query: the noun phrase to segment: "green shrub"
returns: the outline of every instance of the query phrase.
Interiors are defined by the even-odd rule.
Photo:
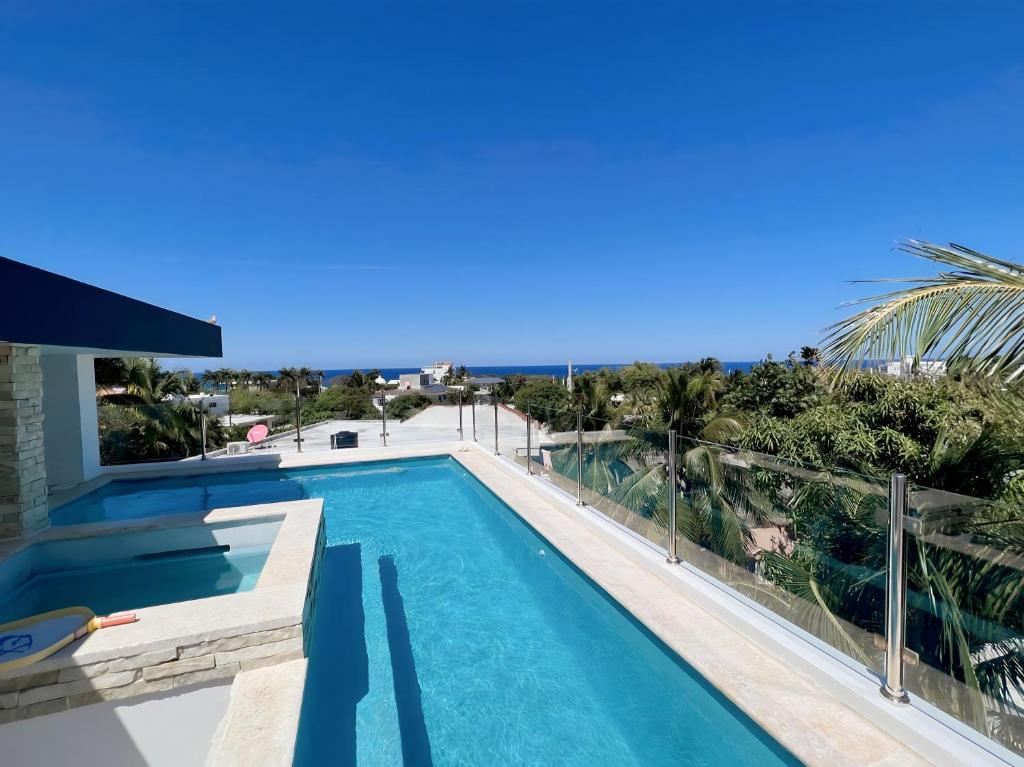
[[[372,402],[369,392],[362,388],[332,387],[321,393],[310,405],[303,409],[309,416],[309,420],[323,420],[329,418],[334,418],[346,420],[373,419],[379,417],[379,412]]]
[[[433,400],[421,394],[401,395],[388,403],[387,408],[388,417],[398,420],[404,421],[433,404]]]
[[[541,380],[528,383],[518,390],[515,395],[514,402],[517,408],[524,412],[530,411],[536,418],[546,422],[556,417],[556,414],[568,411],[571,406],[571,395],[562,384],[547,380]]]

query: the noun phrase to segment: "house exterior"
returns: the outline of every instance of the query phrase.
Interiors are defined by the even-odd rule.
[[[421,368],[422,373],[430,375],[432,379],[429,383],[442,383],[445,376],[450,372],[453,367],[453,361],[441,361],[435,362],[428,366]]]
[[[426,372],[402,374],[399,377],[398,390],[414,390],[429,386],[434,383],[431,374]]]
[[[946,362],[942,360],[919,360],[916,372],[914,368],[914,358],[908,355],[901,360],[889,361],[883,370],[887,375],[900,378],[907,378],[916,375],[932,378],[938,378],[946,375]]]
[[[0,284],[5,288],[0,307],[0,538],[28,535],[49,526],[48,492],[76,485],[101,474],[94,361],[98,357],[221,357],[221,330],[218,326],[6,258],[0,257]]]

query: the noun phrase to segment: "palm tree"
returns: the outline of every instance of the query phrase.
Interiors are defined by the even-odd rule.
[[[571,398],[573,409],[583,413],[583,429],[590,431],[610,429],[617,416],[616,410],[611,401],[611,393],[605,380],[589,375],[575,379]]]
[[[183,369],[176,372],[176,374],[182,382],[183,386],[188,393],[199,393],[201,390],[200,381],[192,371]]]
[[[159,362],[152,359],[131,357],[124,359],[125,366],[124,393],[103,395],[101,399],[112,404],[138,404],[153,405],[179,401],[188,397],[182,379],[177,375],[163,370]]]
[[[300,373],[298,368],[294,367],[282,367],[279,371],[279,382],[284,388],[292,390],[297,393],[299,389],[299,381]]]
[[[302,395],[303,389],[310,386],[314,373],[309,367],[303,366],[297,370],[298,378],[299,394]]]
[[[951,269],[929,277],[883,280],[877,281],[910,284],[906,288],[853,302],[847,305],[875,304],[825,329],[825,361],[841,371],[851,366],[861,367],[865,361],[901,359],[911,355],[916,366],[925,357],[943,358],[954,368],[965,372],[1014,380],[1024,374],[1024,265],[999,259],[955,244],[941,245],[910,240],[898,247],[902,251]]]
[[[655,412],[660,426],[666,430],[675,430],[681,438],[697,438],[715,442],[723,442],[737,435],[741,429],[740,423],[735,417],[719,412],[718,397],[726,390],[727,380],[722,370],[708,367],[693,373],[684,368],[671,369],[660,379]]]
[[[164,370],[156,360],[141,358],[124,358],[123,393],[101,395],[98,399],[99,405],[118,406],[103,411],[101,429],[105,444],[100,447],[107,456],[115,455],[116,460],[137,460],[148,457],[162,457],[176,454],[190,455],[198,451],[201,440],[199,411],[188,398],[184,383],[179,375]]]
[[[815,366],[821,362],[821,352],[818,347],[808,346],[801,346],[800,355],[801,363],[807,366]]]

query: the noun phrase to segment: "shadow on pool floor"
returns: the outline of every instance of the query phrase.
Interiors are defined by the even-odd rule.
[[[324,553],[317,597],[317,608],[313,621],[314,636],[321,639],[311,644],[307,679],[300,719],[300,728],[295,757],[295,764],[322,764],[319,754],[326,749],[324,744],[330,744],[332,763],[339,765],[357,765],[356,718],[357,705],[369,692],[369,667],[365,634],[365,617],[362,599],[361,547],[359,543],[328,547]],[[315,688],[323,686],[312,679],[314,674],[319,678],[329,680],[331,701],[316,700]]]
[[[313,630],[315,639],[311,646],[307,680],[303,701],[295,759],[295,764],[322,764],[324,752],[329,752],[332,765],[357,765],[356,713],[358,705],[369,692],[369,668],[363,601],[362,550],[359,542],[326,548],[322,565]],[[422,705],[422,698],[395,560],[391,555],[378,558],[382,602],[385,619],[404,767],[433,767],[432,755]],[[329,700],[324,700],[322,692],[329,689]]]
[[[378,561],[389,648],[391,661],[404,767],[432,767],[430,743],[423,712],[421,690],[415,665],[403,600],[398,585],[398,571],[393,556],[381,556]]]

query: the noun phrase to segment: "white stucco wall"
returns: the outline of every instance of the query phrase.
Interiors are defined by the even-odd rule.
[[[53,489],[75,485],[99,475],[100,466],[94,361],[93,355],[55,354],[43,353],[42,358],[45,462],[48,484]]]
[[[200,767],[205,763],[214,737],[227,709],[231,685],[223,683],[215,685],[113,702],[100,703],[0,726],[0,763],[7,767],[39,767],[43,765],[65,765],[77,767]]]

